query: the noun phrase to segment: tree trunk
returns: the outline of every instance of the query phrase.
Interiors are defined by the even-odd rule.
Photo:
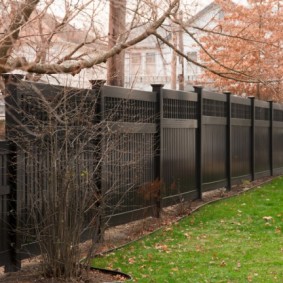
[[[179,72],[178,76],[179,82],[179,90],[184,90],[184,57],[179,55]],[[183,33],[182,24],[179,28],[178,37],[179,35],[179,49],[181,53],[184,53]],[[179,17],[180,23],[183,23],[183,14],[181,10],[179,13]]]
[[[109,49],[113,48],[115,45],[123,40],[123,35],[125,31],[126,2],[126,0],[111,0],[110,3],[109,26],[109,36],[108,45]],[[123,51],[118,54],[108,59],[107,64],[107,84],[117,86],[124,86],[124,68],[125,52]]]

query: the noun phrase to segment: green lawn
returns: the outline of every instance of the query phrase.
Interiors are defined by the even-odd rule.
[[[283,282],[283,178],[279,177],[267,185],[245,193],[240,196],[225,200],[206,206],[178,223],[157,232],[146,238],[115,252],[93,260],[93,265],[98,267],[118,269],[131,275],[135,282],[190,282],[194,283],[209,282],[265,282]]]

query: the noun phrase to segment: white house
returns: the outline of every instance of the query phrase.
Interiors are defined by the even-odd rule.
[[[202,29],[211,29],[215,24],[215,20],[219,20],[223,17],[223,13],[219,6],[213,2],[207,6],[199,12],[192,18],[186,23],[189,32],[193,34],[193,35],[198,41],[205,33],[194,27]],[[200,61],[199,55],[200,47],[194,40],[193,38],[186,33],[184,33],[184,53],[190,58],[196,61]],[[185,79],[188,83],[192,83],[197,82],[202,74],[202,69],[199,67],[189,62],[185,63]]]
[[[136,45],[126,50],[125,63],[125,86],[146,90],[151,88],[150,83],[160,83],[164,84],[166,88],[172,88],[172,75],[174,71],[172,65],[173,51],[166,45],[158,40],[153,35]],[[210,28],[215,25],[215,21],[224,16],[218,5],[214,3],[211,3],[196,14],[196,15],[185,22],[185,27],[197,40],[204,34],[198,29],[205,28]],[[167,29],[158,30],[172,45],[173,41],[173,33],[175,32],[177,37],[182,36],[184,54],[195,61],[200,61],[199,55],[200,47],[185,31],[181,32],[172,28],[172,24],[168,24]],[[183,75],[185,88],[190,90],[192,85],[198,82],[202,74],[202,69],[199,67],[187,61],[177,57],[176,64],[176,80],[178,86],[178,76]],[[180,41],[178,37],[175,46],[180,49],[178,45]]]
[[[171,79],[171,72],[170,68],[171,56],[172,53],[170,49],[161,42],[157,40],[157,38],[153,36],[150,36],[143,41],[127,49],[125,53],[125,87],[142,89],[146,90],[151,89],[150,84],[157,83],[161,83],[169,86]],[[163,36],[170,36],[170,34],[166,35],[163,31]]]

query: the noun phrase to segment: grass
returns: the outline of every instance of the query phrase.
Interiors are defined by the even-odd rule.
[[[127,247],[93,260],[93,265],[98,267],[118,269],[133,276],[133,282],[190,282],[194,283],[211,282],[265,282],[283,282],[283,178],[279,177],[270,183],[251,191],[245,193],[240,196],[225,200],[206,206],[190,216]]]

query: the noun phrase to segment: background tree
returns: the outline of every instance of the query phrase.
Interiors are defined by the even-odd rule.
[[[223,90],[228,89],[236,94],[254,95],[260,99],[271,99],[278,100],[283,99],[282,94],[282,72],[283,68],[282,35],[282,20],[283,12],[281,6],[281,1],[267,0],[254,0],[248,1],[248,6],[237,5],[231,1],[227,1],[217,0],[224,14],[224,18],[218,20],[212,29],[202,29],[207,34],[201,39],[202,47],[202,59],[203,63],[209,70],[213,70],[214,73],[207,70],[204,72],[203,79],[209,82],[214,86]]]

